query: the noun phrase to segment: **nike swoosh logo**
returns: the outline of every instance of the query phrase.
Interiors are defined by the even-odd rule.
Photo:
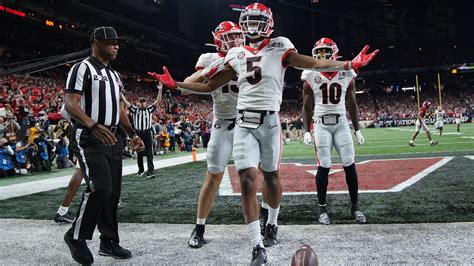
[[[269,125],[268,128],[270,129],[274,128],[278,126],[278,124],[276,125]]]

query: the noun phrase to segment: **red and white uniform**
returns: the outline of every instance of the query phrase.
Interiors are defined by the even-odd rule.
[[[353,70],[329,73],[312,71],[304,70],[301,79],[310,86],[313,92],[314,106],[314,136],[318,160],[321,167],[330,168],[332,164],[331,157],[333,146],[338,153],[343,166],[349,166],[355,162],[355,154],[352,137],[348,122],[346,115],[346,107],[345,103],[346,93],[352,81],[358,74]],[[335,115],[339,115],[337,123],[333,124],[325,124],[322,117],[326,115]]]
[[[248,46],[232,48],[227,54],[224,61],[229,64],[238,75],[238,79],[237,84],[239,88],[239,97],[237,107],[238,111],[247,109],[256,110],[279,111],[281,103],[284,86],[284,75],[287,67],[283,65],[287,51],[296,49],[290,40],[284,37],[275,37],[277,38],[265,39],[257,49]]]
[[[237,114],[236,108],[239,90],[237,86],[237,81],[231,80],[230,82],[222,87],[211,92],[211,95],[213,99],[213,113],[215,118],[222,119],[235,119]],[[212,63],[217,60],[220,60],[224,56],[220,53],[205,53],[200,56],[196,64],[195,69],[198,70],[207,68]]]
[[[422,127],[425,132],[429,132],[429,128],[427,126],[424,121],[424,119],[429,108],[428,106],[422,106],[420,109],[419,113],[419,117],[422,119],[417,119],[415,123],[417,133],[419,131]]]
[[[237,119],[237,124],[234,134],[234,145],[233,154],[237,170],[252,168],[257,168],[260,161],[263,171],[271,172],[279,170],[281,152],[281,125],[278,114],[280,108],[284,86],[284,75],[287,68],[283,63],[289,50],[295,49],[292,43],[285,37],[276,37],[278,38],[265,39],[257,49],[248,46],[232,48],[225,57],[225,62],[231,66],[238,75],[237,85],[239,89],[237,108],[239,112]],[[251,125],[245,122],[250,116],[256,122]]]
[[[210,139],[206,153],[207,161],[207,168],[210,173],[219,173],[223,172],[232,154],[234,128],[233,123],[234,125],[237,114],[236,108],[238,95],[238,88],[235,81],[232,80],[227,84],[211,92],[211,94],[213,101],[213,112],[214,116]],[[196,64],[196,70],[204,69],[208,67],[217,60],[221,60],[224,56],[220,53],[207,53],[200,56]]]
[[[455,123],[457,124],[461,124],[462,113],[460,111],[456,111],[454,117],[455,115]]]
[[[354,70],[342,71],[329,73],[304,70],[302,73],[301,79],[309,85],[313,89],[314,105],[314,119],[326,114],[339,114],[345,116],[346,112],[345,101],[347,89],[352,81],[357,75]]]

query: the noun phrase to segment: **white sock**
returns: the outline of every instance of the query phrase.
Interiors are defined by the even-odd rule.
[[[201,225],[205,225],[206,219],[204,218],[205,219],[199,218],[197,218],[196,224]]]
[[[269,204],[268,207],[268,217],[267,224],[278,225],[277,222],[278,217],[279,213],[280,206],[279,204],[277,208],[273,209]]]
[[[430,140],[430,144],[433,143],[433,140]]]
[[[251,246],[252,250],[255,246],[259,245],[263,248],[263,244],[261,238],[260,227],[259,220],[257,220],[255,221],[250,223],[246,225],[248,233],[249,238],[251,242]]]
[[[261,207],[265,209],[268,209],[269,207],[269,206],[266,202],[262,200],[262,202]]]
[[[61,214],[61,216],[66,214],[68,212],[68,208],[70,207],[65,207],[61,205],[58,210],[57,213],[59,213],[60,216]]]
[[[413,143],[413,140],[410,140],[410,143]]]

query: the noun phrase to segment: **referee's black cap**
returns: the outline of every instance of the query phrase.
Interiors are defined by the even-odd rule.
[[[112,27],[108,26],[103,26],[95,28],[91,35],[90,40],[91,43],[95,42],[93,41],[96,40],[123,40],[123,39],[118,37],[116,30]]]

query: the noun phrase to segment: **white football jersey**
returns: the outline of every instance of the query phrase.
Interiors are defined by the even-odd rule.
[[[295,49],[291,41],[284,37],[278,37],[264,40],[260,47],[256,49],[249,46],[239,47],[232,48],[227,54],[225,58],[225,63],[228,63],[238,75],[238,80],[237,85],[239,89],[239,96],[237,106],[237,110],[256,110],[279,111],[281,103],[284,86],[284,75],[287,67],[282,64],[288,51]]]
[[[222,87],[211,92],[211,95],[213,99],[213,112],[214,116],[218,119],[235,119],[237,115],[237,111],[236,109],[239,90],[237,86],[237,80],[231,80],[230,82]],[[200,56],[195,66],[196,70],[205,69],[215,61],[220,59],[223,57],[218,53],[205,53]]]
[[[436,110],[435,113],[437,122],[438,121],[443,121],[444,115],[445,115],[445,111],[444,110],[440,111]]]
[[[345,99],[347,90],[351,82],[357,75],[354,70],[333,72],[329,73],[320,72],[304,70],[301,79],[309,84],[313,92],[314,102],[314,117],[320,117],[326,114],[335,114],[346,115]]]

